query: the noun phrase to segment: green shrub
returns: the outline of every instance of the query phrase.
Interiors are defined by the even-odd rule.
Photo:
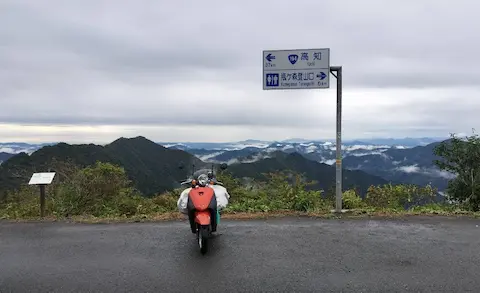
[[[63,181],[56,182],[47,187],[46,214],[60,218],[79,215],[102,217],[135,217],[177,211],[177,201],[183,188],[174,190],[152,197],[145,197],[133,188],[123,168],[107,163],[97,163],[82,169],[73,169]],[[218,174],[219,181],[223,182],[231,196],[225,212],[275,212],[288,211],[311,212],[328,212],[335,207],[335,190],[330,188],[325,197],[322,191],[316,191],[309,188],[314,182],[308,182],[302,175],[288,171],[265,174],[265,180],[249,182],[247,186],[239,179],[226,172]],[[402,210],[409,209],[422,212],[456,211],[461,209],[461,205],[436,204],[432,202],[436,192],[431,186],[420,187],[412,185],[394,185],[389,184],[381,186],[371,186],[364,200],[353,190],[343,191],[343,207],[349,209],[363,209]],[[39,216],[39,192],[37,186],[23,186],[20,190],[4,194],[0,203],[0,218],[7,219],[30,218]]]
[[[460,138],[453,134],[451,135],[451,139],[440,143],[434,149],[434,154],[440,157],[440,160],[434,160],[435,164],[441,169],[455,175],[455,177],[449,181],[447,192],[448,198],[459,202],[468,209],[476,212],[480,210],[480,137],[474,133],[470,136]]]
[[[312,191],[306,190],[307,186],[313,184],[312,182],[306,182],[300,174],[292,174],[288,172],[273,173],[265,174],[266,180],[263,182],[257,182],[256,187],[249,190],[243,190],[237,194],[233,194],[229,188],[231,198],[228,206],[226,212],[266,212],[292,210],[304,212],[317,211],[328,209],[328,203],[323,200],[321,191]],[[238,191],[240,186],[236,186],[234,190]]]
[[[35,188],[32,186],[22,186],[19,190],[15,192],[11,192],[7,194],[6,199],[0,206],[0,219],[12,219],[27,218],[38,217],[40,214],[40,204],[39,187]]]
[[[413,185],[397,185],[388,184],[381,186],[372,186],[368,189],[365,203],[372,207],[385,209],[402,210],[423,204],[433,203],[436,194],[436,190],[430,186],[420,187]]]
[[[355,190],[348,190],[342,193],[342,207],[346,209],[357,209],[366,207],[366,204],[359,195],[358,196]]]
[[[177,192],[168,192],[157,196],[152,198],[151,200],[152,204],[157,206],[158,207],[159,211],[168,212],[176,211],[177,209],[177,202],[181,192],[181,190],[177,190]]]
[[[87,167],[78,171],[71,180],[62,183],[57,189],[54,195],[50,200],[50,211],[55,215],[61,216],[82,215],[91,215],[96,216],[107,215],[111,216],[127,214],[134,214],[131,207],[134,201],[141,199],[132,187],[124,169],[109,163],[97,162],[95,165]]]

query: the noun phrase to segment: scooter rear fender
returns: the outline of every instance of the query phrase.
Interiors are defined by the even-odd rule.
[[[196,211],[195,214],[195,222],[201,225],[210,225],[211,223],[211,214],[210,210],[205,210],[203,211]]]

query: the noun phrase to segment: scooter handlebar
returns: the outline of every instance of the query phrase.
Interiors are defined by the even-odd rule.
[[[181,185],[191,184],[192,180],[187,180],[182,182],[181,181]]]

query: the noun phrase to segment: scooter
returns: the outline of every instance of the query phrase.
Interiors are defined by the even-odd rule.
[[[222,185],[222,183],[217,181],[214,175],[212,165],[212,171],[207,174],[201,173],[197,176],[192,175],[192,177],[183,182],[182,185],[190,185],[191,188],[188,194],[187,208],[187,212],[191,230],[196,236],[201,253],[204,254],[208,251],[209,238],[211,240],[212,232],[216,232],[218,221],[219,223],[219,214],[217,208],[217,202],[214,189],[209,186],[217,184]],[[227,166],[226,164],[221,164],[220,169],[225,170]]]

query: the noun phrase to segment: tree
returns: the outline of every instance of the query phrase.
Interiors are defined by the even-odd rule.
[[[442,170],[447,171],[457,176],[454,179],[450,180],[447,189],[447,193],[449,198],[465,204],[472,210],[477,211],[480,209],[480,139],[478,135],[474,133],[464,138],[460,138],[452,134],[450,139],[439,144],[434,150],[434,154],[442,158],[433,162]]]

